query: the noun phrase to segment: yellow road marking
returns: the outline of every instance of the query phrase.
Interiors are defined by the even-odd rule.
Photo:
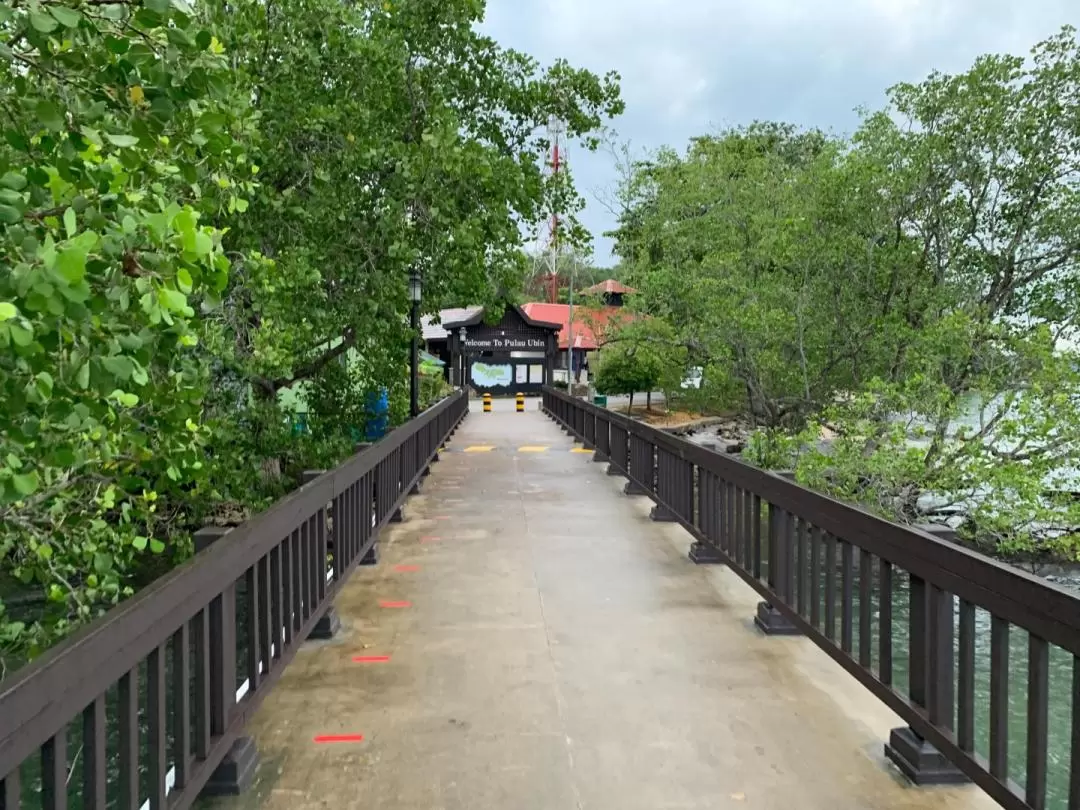
[[[475,445],[477,446],[471,446],[464,448],[464,452],[470,453],[479,452],[489,452],[495,450],[494,446]]]
[[[518,452],[525,453],[537,453],[544,452],[550,448],[547,446],[523,446],[518,448]]]
[[[593,451],[583,447],[576,447],[571,450],[572,453],[592,453]]]

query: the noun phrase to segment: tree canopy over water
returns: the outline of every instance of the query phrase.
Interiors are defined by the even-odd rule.
[[[931,74],[924,82],[893,86],[888,109],[866,113],[853,137],[764,122],[694,139],[684,154],[667,149],[638,162],[623,189],[632,201],[621,218],[616,247],[640,308],[674,328],[671,348],[691,352],[691,364],[705,366],[705,393],[712,406],[738,409],[760,427],[757,461],[779,466],[798,464],[800,480],[905,520],[918,521],[952,508],[963,509],[965,536],[999,553],[1049,553],[1076,559],[1080,549],[1070,528],[1080,526],[1080,512],[1071,496],[1046,496],[1048,490],[1080,489],[1074,477],[1080,461],[1080,386],[1076,350],[1080,287],[1080,52],[1071,27],[1035,46],[1029,57],[984,56],[962,75]],[[837,436],[826,453],[816,445],[822,422]]]

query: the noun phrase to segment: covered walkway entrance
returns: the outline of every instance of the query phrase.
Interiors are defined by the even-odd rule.
[[[383,535],[379,565],[356,571],[335,603],[344,627],[334,640],[306,644],[248,725],[262,757],[255,786],[244,795],[205,806],[286,810],[372,808],[407,810],[659,810],[695,808],[952,809],[995,806],[975,787],[923,790],[906,786],[884,762],[881,741],[900,721],[805,638],[763,637],[750,622],[758,596],[724,567],[695,566],[686,559],[690,538],[680,527],[648,520],[649,499],[623,496],[623,479],[611,477],[537,409],[516,415],[512,402],[497,402],[494,414],[471,413],[424,483],[424,493],[409,500],[403,520]]]

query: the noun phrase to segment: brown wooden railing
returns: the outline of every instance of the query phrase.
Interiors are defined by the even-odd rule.
[[[189,807],[228,752],[253,712],[321,618],[358,562],[373,549],[380,528],[392,519],[468,410],[467,397],[459,391],[233,530],[180,567],[0,683],[0,810],[28,808],[94,810],[182,809]]]
[[[611,465],[609,472],[628,476],[627,492],[647,494],[656,502],[653,518],[678,521],[693,537],[692,560],[726,564],[764,598],[755,621],[766,632],[802,632],[910,725],[893,731],[885,753],[916,782],[974,781],[1005,808],[1080,807],[1080,599],[1059,587],[920,530],[898,525],[800,486],[790,480],[547,387],[543,400],[544,411]]]

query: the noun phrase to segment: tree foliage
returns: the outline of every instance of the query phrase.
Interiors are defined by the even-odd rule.
[[[784,445],[802,452],[803,480],[911,522],[960,511],[968,538],[1008,554],[1045,550],[1076,557],[1074,534],[1080,515],[1070,499],[1046,491],[1077,488],[1074,473],[1080,453],[1080,391],[1075,344],[1080,267],[1080,54],[1071,28],[1035,46],[1029,59],[989,55],[958,76],[933,73],[924,82],[891,88],[889,109],[867,115],[852,139],[765,123],[694,141],[685,157],[668,150],[637,166],[636,201],[619,224],[618,245],[644,309],[667,321],[710,373],[725,375],[744,390],[743,408],[767,431],[797,435],[810,424],[805,440]],[[816,441],[823,423],[839,436],[824,449]]]
[[[399,409],[407,389],[407,275],[422,272],[426,312],[458,301],[483,302],[522,279],[519,222],[535,220],[553,191],[544,185],[544,126],[555,113],[587,147],[604,119],[621,111],[616,76],[599,77],[559,61],[547,67],[476,32],[484,4],[471,0],[338,3],[322,0],[187,4],[182,0],[33,0],[0,8],[0,247],[7,270],[0,279],[0,567],[0,652],[32,653],[190,551],[190,532],[227,506],[241,517],[289,487],[290,470],[334,464],[352,445],[341,421],[319,420],[307,434],[295,436],[277,398],[282,389],[307,381],[321,394],[389,389]],[[46,594],[48,607],[5,618],[3,596],[28,590]]]

